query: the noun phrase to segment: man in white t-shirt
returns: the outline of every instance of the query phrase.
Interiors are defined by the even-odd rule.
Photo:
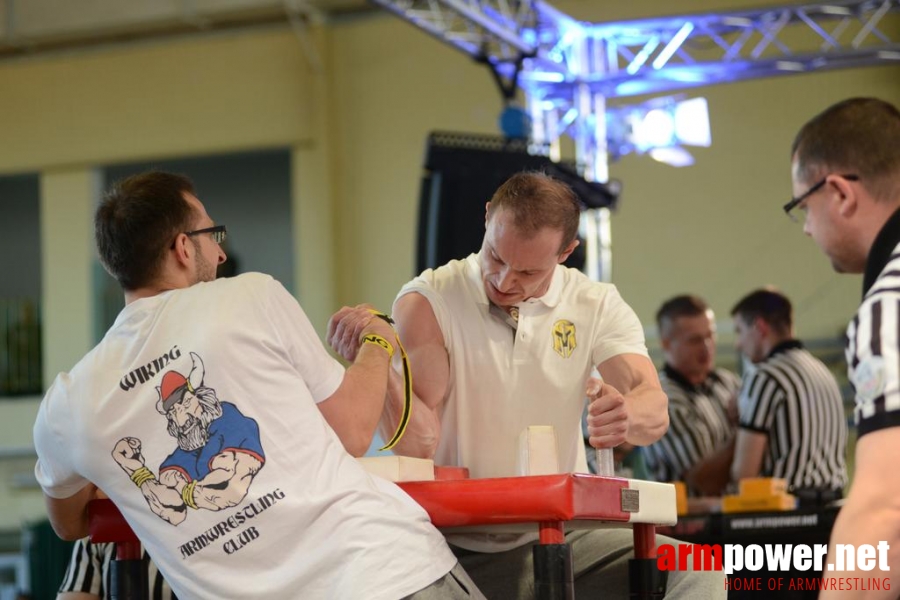
[[[589,402],[587,422],[591,446],[609,449],[623,443],[646,445],[658,440],[668,427],[667,400],[646,349],[641,323],[613,285],[590,281],[582,272],[561,265],[576,247],[581,205],[569,187],[541,173],[520,173],[501,186],[487,205],[485,237],[479,253],[423,273],[401,289],[392,311],[410,360],[415,397],[408,428],[394,451],[401,454],[435,459],[436,464],[468,467],[473,478],[517,476],[518,439],[523,430],[531,425],[554,426],[561,470],[588,473],[580,423],[586,395]],[[479,533],[448,536],[463,565],[485,594],[492,598],[529,598],[533,597],[532,546],[537,536]],[[574,557],[575,592],[578,597],[628,597],[627,563],[632,545],[631,530],[593,530],[568,534]],[[724,578],[720,572],[670,573],[668,598],[708,598],[724,596]],[[382,430],[393,432],[402,414],[404,395],[402,378],[394,374],[389,383]],[[330,339],[333,348],[351,357],[353,345]],[[590,376],[595,367],[604,380]]]
[[[87,534],[86,506],[98,485],[114,501],[176,594],[184,598],[405,598],[421,600],[482,597],[430,522],[426,513],[395,485],[367,474],[353,458],[367,450],[382,412],[395,333],[388,323],[361,309],[350,314],[360,324],[356,360],[347,370],[328,355],[298,303],[271,277],[256,273],[215,281],[216,266],[227,258],[219,245],[225,237],[225,226],[213,224],[186,177],[153,171],[120,181],[107,193],[94,218],[100,260],[125,290],[126,305],[102,341],[71,370],[58,376],[41,404],[34,430],[37,477],[45,493],[51,523],[60,536],[70,540]]]

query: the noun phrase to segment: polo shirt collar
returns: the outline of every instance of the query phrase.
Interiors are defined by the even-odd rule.
[[[566,268],[561,265],[557,264],[554,270],[550,285],[545,293],[541,297],[531,299],[525,302],[540,302],[551,308],[556,307],[561,301],[562,297],[563,279],[564,275],[563,270]]]
[[[482,279],[482,275],[480,257],[480,252],[469,255],[465,260],[467,264],[466,272],[469,284],[476,301],[484,313],[489,313],[490,302],[487,297]]]
[[[485,312],[489,311],[490,303],[485,291],[482,277],[480,252],[469,255],[466,259],[469,283],[472,287],[477,301]],[[562,301],[563,280],[564,274],[562,265],[556,265],[549,288],[542,296],[524,301],[518,304],[526,304],[540,302],[551,308],[555,307]]]
[[[790,339],[780,343],[773,348],[767,356],[767,360],[780,353],[788,351],[794,349],[803,349],[803,344],[799,340],[795,339]]]
[[[663,369],[667,377],[685,389],[695,391],[701,391],[704,384],[714,377],[714,371],[710,371],[707,375],[706,379],[700,384],[696,385],[690,382],[684,375],[669,364],[665,362]]]

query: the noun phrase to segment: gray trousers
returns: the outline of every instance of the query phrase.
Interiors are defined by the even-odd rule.
[[[484,595],[479,591],[475,584],[460,564],[456,563],[452,570],[443,577],[430,585],[407,597],[403,600],[486,600]]]
[[[572,547],[576,600],[627,599],[629,591],[628,576],[628,560],[633,557],[633,538],[632,529],[611,529],[581,530],[567,534],[566,540]],[[472,552],[451,546],[468,573],[481,591],[490,600],[533,600],[534,590],[532,543],[505,552],[489,553]],[[726,598],[725,575],[720,571],[672,571],[668,573],[666,598],[674,600],[700,600]],[[678,544],[677,540],[657,535],[657,544]]]

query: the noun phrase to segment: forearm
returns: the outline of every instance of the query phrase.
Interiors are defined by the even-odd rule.
[[[699,461],[685,472],[684,478],[686,483],[693,489],[703,495],[711,495],[716,496],[722,494],[730,480],[730,471],[734,453],[734,437],[724,444],[708,457]]]
[[[645,382],[625,394],[625,400],[628,406],[629,419],[628,432],[626,438],[627,442],[639,446],[649,445],[662,437],[668,429],[669,422],[668,413],[668,400],[664,392],[656,385]]]
[[[203,478],[197,481],[194,486],[188,488],[191,496],[187,499],[189,506],[211,510],[218,510],[234,506],[244,497],[252,479],[248,476],[239,476],[233,469],[215,468]]]
[[[855,564],[856,572],[824,571],[823,577],[848,577],[861,576],[877,578],[891,578],[890,586],[881,586],[882,590],[855,590],[853,599],[892,599],[897,597],[897,591],[900,587],[900,529],[892,525],[900,522],[900,509],[896,506],[888,506],[878,503],[872,502],[867,498],[854,498],[852,494],[840,511],[830,537],[828,558],[826,564],[836,565],[837,559],[837,544],[852,544],[855,550],[865,543],[877,549],[879,542],[887,542],[889,549],[885,560],[876,554],[875,568],[870,571],[862,571]],[[823,600],[840,600],[847,597],[847,592],[838,590],[823,590],[819,597]],[[890,566],[890,571],[883,571],[881,561]]]
[[[737,483],[744,479],[759,477],[761,473],[760,468],[756,465],[749,462],[745,459],[735,456],[730,469],[730,480]]]
[[[430,459],[434,457],[440,438],[440,421],[436,411],[432,409],[413,392],[410,416],[405,433],[392,450],[399,455]],[[405,384],[403,374],[392,369],[389,377],[387,398],[381,420],[380,431],[386,442],[393,436],[401,419],[405,403]]]
[[[732,481],[738,482],[742,479],[757,477],[762,474],[765,453],[768,445],[768,434],[744,428],[738,428],[735,435],[734,454],[730,471]]]
[[[320,404],[320,408],[329,423],[341,440],[346,450],[353,456],[362,456],[369,448],[384,407],[387,388],[388,373],[390,369],[388,352],[376,345],[365,343],[360,348],[355,361],[347,370],[343,381],[337,391],[327,400]]]
[[[45,501],[51,526],[60,538],[67,541],[74,541],[87,535],[89,522],[87,507],[90,500],[94,499],[97,488],[92,484],[88,484],[69,498],[58,499],[45,495]]]

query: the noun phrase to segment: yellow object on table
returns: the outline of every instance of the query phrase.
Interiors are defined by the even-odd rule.
[[[796,508],[796,497],[786,492],[788,488],[786,480],[777,478],[750,478],[739,481],[739,494],[723,496],[722,507],[723,513],[748,512],[779,511],[788,511]]]
[[[787,481],[781,478],[746,478],[739,481],[739,496],[746,497],[762,497],[787,493],[788,488]]]
[[[688,502],[686,484],[681,481],[675,481],[671,484],[675,487],[676,501],[676,514],[680,517],[688,514]]]

